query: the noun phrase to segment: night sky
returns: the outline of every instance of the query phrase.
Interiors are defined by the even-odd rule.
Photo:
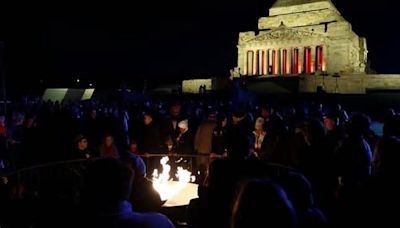
[[[258,17],[267,16],[269,7],[273,4],[274,0],[202,0],[183,3],[176,1],[148,1],[142,2],[134,1],[130,4],[102,3],[98,2],[91,4],[73,3],[53,5],[35,3],[24,5],[2,7],[0,15],[0,39],[6,42],[6,72],[9,83],[20,83],[22,78],[33,87],[41,80],[61,85],[70,83],[78,77],[84,82],[94,81],[105,83],[100,77],[108,76],[107,83],[119,83],[124,80],[130,83],[141,82],[145,79],[152,81],[172,81],[186,78],[218,76],[223,77],[230,75],[228,70],[236,66],[237,54],[236,48],[238,32],[243,31],[256,30]],[[369,0],[333,0],[336,6],[345,18],[353,24],[353,30],[358,34],[367,38],[370,58],[373,68],[379,73],[400,73],[400,65],[396,56],[400,53],[400,45],[397,28],[400,17],[396,1],[388,0],[373,1]]]

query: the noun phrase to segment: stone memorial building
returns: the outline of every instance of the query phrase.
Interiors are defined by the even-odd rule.
[[[277,0],[269,10],[269,16],[260,18],[258,22],[258,31],[240,32],[238,40],[238,65],[231,72],[232,77],[265,78],[300,76],[298,92],[316,92],[318,86],[329,92],[352,93],[362,94],[369,90],[400,89],[400,75],[366,75],[367,57],[368,51],[366,38],[358,36],[353,30],[351,23],[346,20],[330,0]]]

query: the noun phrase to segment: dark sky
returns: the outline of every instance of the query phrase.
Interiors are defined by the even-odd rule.
[[[6,42],[6,55],[7,77],[12,81],[26,80],[33,83],[43,79],[47,81],[67,82],[79,77],[85,80],[98,79],[103,76],[113,77],[110,81],[115,82],[125,79],[129,81],[139,81],[145,78],[159,81],[192,77],[227,76],[230,68],[236,65],[237,54],[236,45],[239,31],[256,30],[258,17],[267,16],[269,6],[273,4],[274,0],[217,0],[187,1],[183,3],[176,1],[150,1],[129,1],[134,4],[98,3],[89,4],[75,3],[52,5],[36,3],[30,5],[1,7],[0,18],[0,39]],[[360,35],[367,37],[372,67],[380,73],[400,73],[400,66],[397,55],[400,51],[400,44],[397,29],[400,17],[396,6],[397,2],[390,0],[373,1],[369,0],[333,0],[344,17],[353,24],[353,30]]]

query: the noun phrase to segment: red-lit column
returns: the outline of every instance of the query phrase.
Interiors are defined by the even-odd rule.
[[[317,70],[323,71],[324,70],[323,67],[324,58],[323,53],[323,48],[322,46],[318,46],[317,49],[317,68],[318,66]]]
[[[283,75],[287,74],[287,56],[288,58],[287,54],[287,50],[285,49],[283,50],[282,63],[283,67],[282,72]]]
[[[294,64],[294,69],[293,73],[295,74],[299,74],[300,73],[299,70],[299,50],[300,49],[296,48],[294,50],[294,61],[293,66]]]
[[[276,50],[272,50],[272,75],[275,75],[276,73]]]
[[[311,66],[312,62],[311,55],[311,49],[308,47],[305,48],[305,54],[304,52],[305,57],[304,58],[305,63],[304,61],[305,65],[304,63],[305,72],[306,74],[310,74],[311,72]]]

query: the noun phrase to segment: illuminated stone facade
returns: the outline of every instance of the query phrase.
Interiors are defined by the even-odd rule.
[[[258,24],[259,32],[243,32],[239,33],[238,52],[238,66],[231,72],[232,76],[282,76],[291,75],[332,74],[336,73],[345,74],[365,74],[367,59],[367,50],[366,39],[360,37],[352,31],[352,25],[344,19],[330,0],[279,0],[269,9],[269,16],[260,18]]]
[[[183,80],[182,83],[182,92],[185,93],[199,93],[199,90],[200,86],[206,86],[206,90],[210,90],[213,88],[212,83],[213,85],[213,80],[211,79],[194,79],[190,80]]]

